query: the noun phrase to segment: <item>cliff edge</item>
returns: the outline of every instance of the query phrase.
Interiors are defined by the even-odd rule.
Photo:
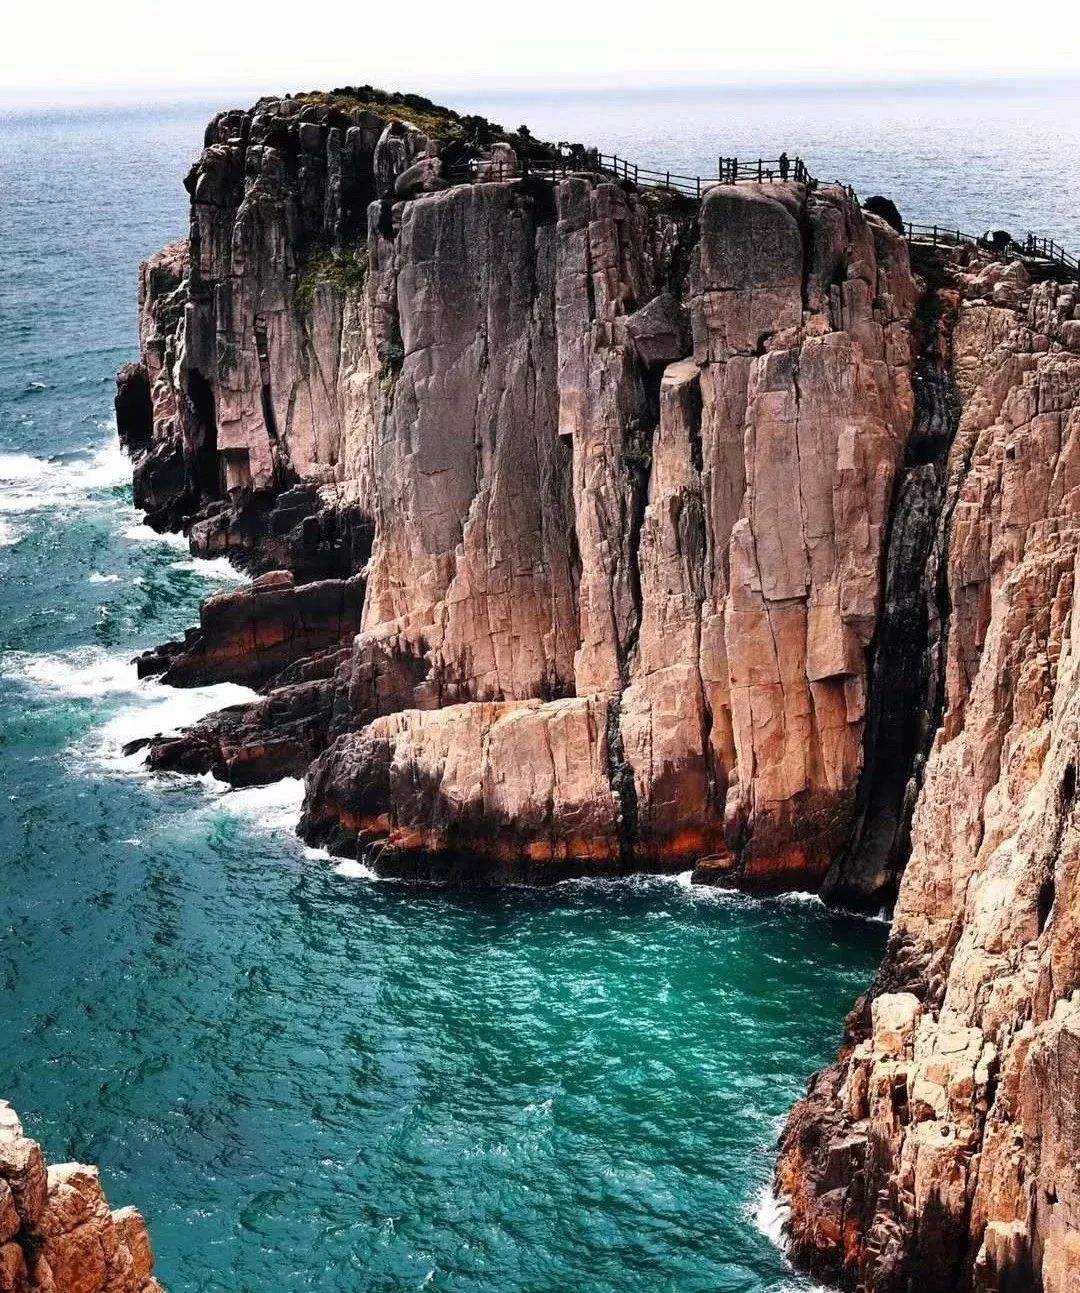
[[[943,576],[951,613],[944,657],[944,713],[927,763],[886,957],[873,987],[852,1014],[838,1063],[816,1076],[784,1133],[776,1185],[791,1200],[792,1255],[825,1277],[873,1290],[1028,1290],[1074,1293],[1080,1286],[1080,837],[1075,804],[1080,739],[1080,608],[1075,599],[1080,531],[1080,312],[1077,285],[1027,284],[1022,272],[995,269],[958,277],[965,298],[954,329],[951,365],[963,413],[949,459]]]
[[[72,1163],[47,1166],[39,1144],[26,1137],[12,1107],[0,1099],[0,1293],[163,1293],[152,1273],[153,1258],[143,1217],[132,1207],[110,1210],[95,1167]]]

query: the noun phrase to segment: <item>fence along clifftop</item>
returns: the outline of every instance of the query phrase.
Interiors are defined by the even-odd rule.
[[[504,168],[498,161],[474,160],[449,168],[445,178],[452,183],[507,179],[530,175],[553,182],[575,174],[597,174],[647,188],[667,190],[698,201],[713,185],[746,182],[762,183],[785,180],[814,187],[820,185],[800,157],[768,159],[746,159],[719,156],[716,176],[691,176],[644,167],[615,155],[577,148],[563,157],[547,159],[520,158],[514,171]],[[1051,239],[1029,234],[1022,243],[1012,239],[997,244],[991,238],[944,226],[904,222],[904,231],[910,242],[935,246],[968,245],[1006,260],[1031,258],[1080,273],[1080,260]],[[858,196],[851,185],[833,181],[857,202]]]

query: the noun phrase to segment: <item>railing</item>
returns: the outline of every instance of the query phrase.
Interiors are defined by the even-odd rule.
[[[721,183],[787,181],[816,185],[801,158],[756,159],[752,161],[719,157],[716,176],[691,176],[644,167],[620,157],[587,150],[581,153],[550,159],[521,158],[515,168],[494,160],[475,159],[450,166],[444,170],[444,177],[452,183],[505,180],[531,175],[553,182],[575,174],[597,174],[628,182],[640,187],[670,190],[699,200],[708,188]]]
[[[1022,243],[1012,239],[996,242],[993,236],[977,235],[937,225],[918,224],[909,222],[904,226],[909,242],[928,243],[933,246],[944,245],[970,245],[1005,260],[1031,258],[1054,263],[1073,271],[1080,271],[1080,259],[1072,255],[1052,239],[1040,238],[1030,233]]]
[[[642,187],[675,192],[698,201],[711,186],[744,182],[795,182],[814,188],[820,183],[810,173],[801,158],[752,159],[719,156],[716,177],[691,176],[644,167],[620,157],[582,149],[561,157],[546,159],[521,158],[514,167],[495,160],[472,159],[446,168],[443,175],[451,184],[517,179],[530,174],[553,183],[576,174],[600,175]],[[904,229],[909,242],[936,245],[970,245],[1005,260],[1030,258],[1055,264],[1080,273],[1080,260],[1054,241],[1029,234],[1022,243],[1011,239],[1006,243],[938,225],[907,223]],[[834,182],[858,204],[855,188],[838,180]]]

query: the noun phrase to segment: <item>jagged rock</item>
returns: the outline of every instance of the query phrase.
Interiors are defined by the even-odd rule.
[[[638,360],[647,367],[665,366],[682,358],[689,352],[689,333],[684,309],[670,292],[662,291],[649,302],[627,317],[625,325],[626,336]]]
[[[301,777],[328,743],[336,688],[333,670],[325,663],[326,676],[274,686],[263,699],[218,711],[178,736],[160,736],[150,739],[145,763],[150,769],[200,775],[209,772],[219,779],[240,786],[265,784],[287,776]],[[343,665],[348,662],[333,652],[328,659]],[[314,660],[306,662],[313,672],[320,672]]]
[[[1048,282],[1029,289],[1020,305],[988,305],[979,274],[954,330],[952,367],[963,411],[948,465],[948,539],[944,573],[949,604],[943,717],[927,766],[890,941],[870,1011],[856,1011],[838,1064],[816,1078],[785,1132],[777,1182],[790,1196],[793,1255],[826,1277],[869,1289],[1037,1289],[1075,1293],[1080,1229],[1079,1121],[1080,1020],[1080,837],[1075,814],[1076,771],[1080,748],[1080,606],[1074,598],[1080,555],[1080,356],[1072,331],[1077,289]],[[914,1005],[902,1046],[891,1023],[898,994]]]
[[[418,158],[428,158],[430,142],[425,134],[407,121],[391,119],[386,124],[374,149],[373,166],[378,195],[383,198],[392,195],[399,197],[411,196],[422,187],[418,182],[414,188],[412,180],[407,186],[409,192],[399,191],[398,184],[415,166]]]
[[[619,801],[611,786],[607,702],[601,698],[575,698],[544,703],[536,700],[509,704],[471,703],[430,711],[404,711],[374,721],[360,732],[339,738],[316,766],[303,829],[308,838],[343,850],[377,846],[370,856],[383,874],[535,881],[591,872],[610,874],[620,861]]]
[[[258,689],[280,675],[290,664],[348,643],[360,626],[364,589],[364,579],[326,580],[298,585],[289,571],[275,571],[257,577],[249,586],[213,595],[200,605],[200,627],[190,630],[185,641],[168,643],[137,658],[139,677],[160,674],[166,683],[177,686],[204,686],[228,680]]]
[[[905,228],[904,222],[896,205],[891,199],[880,195],[875,195],[865,200],[863,206],[866,211],[878,216],[898,232],[905,233]]]
[[[145,1221],[134,1207],[111,1212],[94,1167],[71,1163],[47,1167],[39,1145],[25,1137],[10,1105],[0,1100],[0,1293],[157,1293],[162,1289],[152,1275],[153,1259]]]

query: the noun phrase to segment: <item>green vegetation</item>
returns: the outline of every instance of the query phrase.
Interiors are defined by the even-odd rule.
[[[388,344],[380,370],[379,377],[381,389],[391,402],[398,379],[404,363],[405,353],[403,342],[400,335],[395,335]]]
[[[219,347],[217,359],[217,375],[219,381],[225,381],[236,367],[237,361],[236,349],[234,344],[230,342],[222,342]]]
[[[515,131],[507,131],[500,125],[476,114],[460,114],[423,96],[406,93],[384,91],[370,85],[357,87],[341,87],[328,91],[309,91],[292,96],[296,101],[306,105],[325,106],[347,114],[357,109],[405,121],[415,126],[450,152],[460,151],[462,156],[489,149],[496,142],[509,143],[522,158],[539,159],[555,157],[559,151],[554,145],[535,138],[524,124]]]
[[[450,126],[460,120],[459,114],[420,95],[385,92],[369,85],[358,87],[342,87],[327,91],[308,91],[293,96],[297,102],[334,108],[345,113],[360,109],[386,117],[391,115],[414,125],[432,138],[442,138]]]
[[[648,449],[635,447],[625,449],[622,456],[624,464],[629,470],[639,470],[647,472],[651,466],[652,456]]]
[[[355,296],[360,292],[366,279],[368,268],[368,250],[366,244],[359,244],[337,252],[323,247],[314,247],[305,258],[297,278],[295,299],[298,306],[304,313],[310,313],[317,287],[324,284],[332,286],[346,296]]]

